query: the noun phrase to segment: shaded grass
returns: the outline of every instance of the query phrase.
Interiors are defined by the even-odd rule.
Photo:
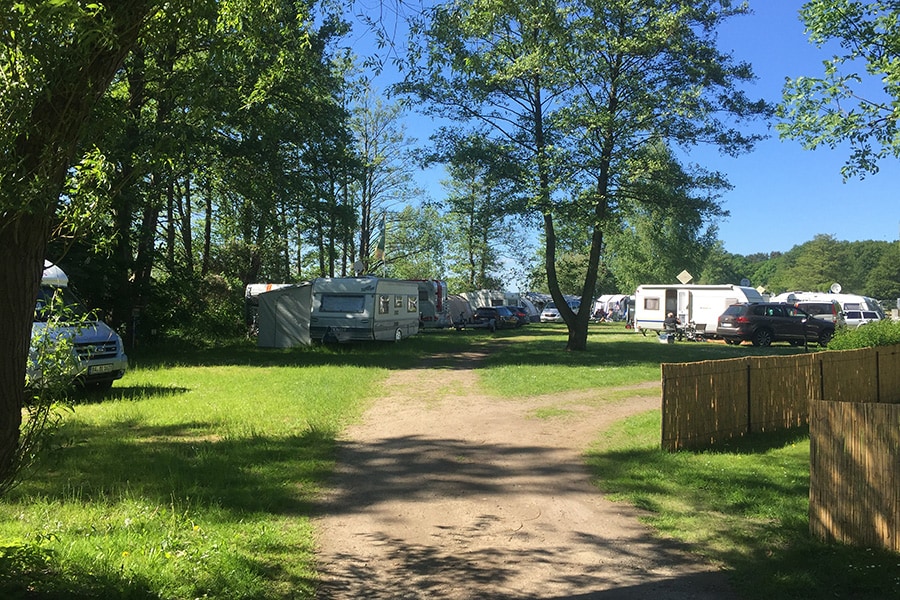
[[[664,535],[686,541],[696,551],[730,570],[742,597],[750,599],[850,598],[885,599],[900,597],[900,557],[885,552],[820,542],[810,536],[808,518],[809,470],[809,441],[807,429],[744,437],[714,451],[668,453],[659,448],[660,412],[654,411],[630,418],[605,432],[587,456],[600,488],[619,501],[626,501],[647,511],[645,521]]]

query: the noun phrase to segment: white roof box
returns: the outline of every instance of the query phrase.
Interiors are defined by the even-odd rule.
[[[61,268],[50,262],[45,260],[44,265],[44,269],[41,284],[60,287],[67,287],[68,283],[68,277]]]

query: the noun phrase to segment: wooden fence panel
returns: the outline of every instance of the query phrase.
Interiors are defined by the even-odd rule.
[[[900,346],[878,347],[878,368],[879,390],[879,401],[883,403],[900,403]]]
[[[810,399],[816,397],[820,388],[819,381],[819,363],[814,354],[778,357],[751,357],[747,359],[750,367],[749,392],[750,419],[747,432],[773,431],[797,427],[808,423]]]
[[[692,363],[662,364],[662,447],[670,451],[686,448],[704,447],[744,433],[748,420],[747,404],[748,390],[747,359],[734,359],[723,361],[707,361]]]
[[[841,400],[851,398],[858,402],[876,402],[879,394],[878,387],[878,364],[875,347],[863,349],[817,353],[821,362],[822,390],[821,399]]]
[[[809,514],[811,534],[827,540],[835,540],[864,547],[880,547],[900,553],[900,432],[900,404],[825,401],[813,402],[811,409],[810,438],[810,499]]]

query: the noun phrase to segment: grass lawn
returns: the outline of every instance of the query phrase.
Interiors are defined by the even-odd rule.
[[[215,348],[170,347],[141,349],[132,354],[132,370],[106,395],[83,397],[72,412],[65,412],[53,446],[41,455],[30,477],[0,501],[0,598],[216,598],[309,598],[315,587],[311,522],[315,498],[332,470],[335,436],[380,394],[380,383],[392,369],[410,367],[429,354],[490,347],[482,377],[484,389],[502,399],[578,389],[628,386],[659,379],[659,363],[765,353],[795,353],[787,346],[765,349],[694,343],[663,345],[613,324],[593,325],[588,353],[565,353],[565,329],[557,325],[535,325],[512,331],[429,332],[395,345],[382,343],[263,351],[246,342]],[[659,413],[655,411],[625,423],[603,436],[588,458],[616,497],[648,509],[650,522],[664,534],[685,539],[733,572],[746,597],[807,598],[897,597],[900,593],[900,557],[816,543],[808,537],[806,515],[808,439],[802,431],[712,453],[665,454],[659,451]],[[854,596],[853,589],[867,590],[868,595]]]

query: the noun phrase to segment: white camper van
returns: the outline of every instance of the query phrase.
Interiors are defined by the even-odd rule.
[[[128,364],[123,343],[119,335],[102,321],[86,318],[83,306],[69,286],[68,276],[57,266],[46,261],[35,310],[35,316],[32,328],[32,340],[27,370],[27,385],[39,388],[44,377],[44,369],[50,367],[66,378],[97,388],[109,388],[115,380],[124,376]],[[65,359],[54,354],[54,349],[64,343],[71,345],[73,356]],[[73,322],[66,323],[66,313],[71,314]],[[58,363],[63,359],[65,364],[48,365],[47,361]]]
[[[283,287],[259,294],[258,326],[259,330],[258,347],[291,347],[300,343],[308,344],[312,341],[339,342],[374,340],[399,340],[417,334],[419,330],[419,288],[415,282],[371,277],[319,278],[310,282]]]
[[[758,291],[749,287],[729,285],[672,284],[674,285],[640,285],[635,292],[634,317],[634,328],[640,332],[652,331],[658,333],[663,331],[666,316],[670,311],[685,325],[693,323],[697,332],[708,337],[715,335],[718,318],[729,305],[745,302],[760,302],[765,301]]]

